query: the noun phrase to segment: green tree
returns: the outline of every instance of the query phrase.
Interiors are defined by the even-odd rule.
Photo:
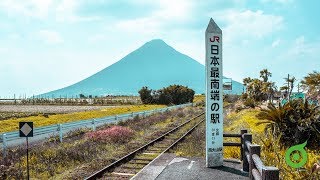
[[[296,81],[296,78],[293,76],[290,78],[289,74],[288,77],[284,78],[286,82],[287,86],[287,95],[288,101],[292,93],[294,85]],[[283,89],[285,89],[284,86],[285,86],[284,84]]]
[[[265,97],[265,95],[262,90],[263,84],[264,83],[260,80],[255,78],[256,79],[252,79],[252,80],[247,86],[247,91],[248,97],[254,99],[256,101],[260,101],[264,99]]]
[[[266,69],[264,69],[260,71],[260,76],[263,80],[263,82],[268,82],[269,77],[273,76],[271,75],[273,74]]]
[[[146,87],[142,87],[142,89],[138,92],[140,96],[140,98],[143,104],[150,104],[154,102],[154,100],[151,94],[152,90],[150,89],[149,91],[148,87],[144,86]]]
[[[244,77],[243,82],[244,86],[246,86],[251,83],[253,79],[252,79],[249,77],[245,78]]]
[[[193,100],[195,92],[191,89],[187,87],[180,85],[171,85],[167,87],[160,90],[159,91],[159,103],[162,104],[166,104],[170,103],[175,104],[181,104],[189,102],[193,102]]]
[[[79,97],[81,98],[85,98],[87,97],[83,94],[79,94]]]
[[[148,104],[153,103],[170,105],[168,104],[182,104],[190,102],[191,103],[193,102],[195,91],[187,87],[180,85],[170,85],[170,86],[162,88],[162,89],[155,91],[157,90],[150,90],[146,87],[143,87],[139,92],[141,100],[144,104]]]
[[[275,92],[276,92],[276,87],[274,82],[269,81],[269,77],[273,74],[266,69],[264,69],[260,71],[260,77],[263,79],[261,80],[257,78],[253,78],[253,79],[249,77],[243,79],[243,82],[246,87],[246,93],[243,97],[247,98],[252,99],[255,101],[262,101],[267,100],[271,101]],[[250,104],[252,104],[250,100]]]
[[[301,86],[304,91],[307,91],[308,97],[310,97],[312,99],[320,99],[320,72],[314,71],[313,72],[308,74],[301,82]]]
[[[273,98],[274,93],[275,94],[277,87],[275,86],[275,82],[264,82],[263,81],[262,86],[261,90],[263,94],[264,93],[266,97],[264,98],[268,100],[270,101],[268,102],[271,102]]]

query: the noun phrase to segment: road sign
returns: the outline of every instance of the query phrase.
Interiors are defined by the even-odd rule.
[[[19,136],[22,137],[33,137],[33,122],[19,122]]]
[[[232,79],[230,78],[223,78],[223,90],[227,90],[232,91]]]
[[[206,114],[206,167],[217,167],[223,165],[223,83],[222,60],[222,31],[211,18],[207,27],[205,35],[206,49]]]
[[[27,153],[27,179],[29,180],[29,162],[28,158],[29,160],[28,150],[29,148],[28,137],[33,137],[33,122],[19,122],[19,136],[22,137],[26,137]]]

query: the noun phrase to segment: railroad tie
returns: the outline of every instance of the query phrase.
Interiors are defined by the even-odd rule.
[[[148,155],[156,155],[158,153],[148,153],[146,152],[141,154]],[[147,160],[149,159],[144,159]]]
[[[124,173],[112,172],[113,175],[126,176],[134,176],[135,174],[128,173]]]
[[[146,165],[150,163],[150,161],[146,161],[148,162],[130,162],[127,164],[133,164],[142,165]]]

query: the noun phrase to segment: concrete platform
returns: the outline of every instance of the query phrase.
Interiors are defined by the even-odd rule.
[[[229,162],[225,161],[223,166],[218,168],[207,168],[205,165],[205,159],[201,158],[190,158],[176,157],[175,154],[170,153],[166,153],[153,160],[150,164],[144,168],[136,175],[131,179],[136,180],[176,180],[180,179],[187,180],[207,180],[211,179],[220,180],[231,180],[248,179],[248,173],[241,171],[242,164],[233,162]]]

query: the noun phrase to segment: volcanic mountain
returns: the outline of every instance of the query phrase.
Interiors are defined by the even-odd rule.
[[[204,66],[195,60],[177,51],[162,40],[156,39],[148,42],[136,50],[126,56],[119,61],[89,77],[70,86],[57,90],[40,95],[41,96],[57,97],[61,95],[62,97],[69,96],[67,97],[75,96],[80,94],[97,96],[104,95],[137,95],[139,90],[144,86],[146,86],[152,89],[158,89],[175,84],[183,85],[193,89],[198,94],[205,93],[205,70]],[[233,90],[232,92],[228,91],[227,93],[238,94],[242,93],[243,86],[240,82],[232,81]]]

